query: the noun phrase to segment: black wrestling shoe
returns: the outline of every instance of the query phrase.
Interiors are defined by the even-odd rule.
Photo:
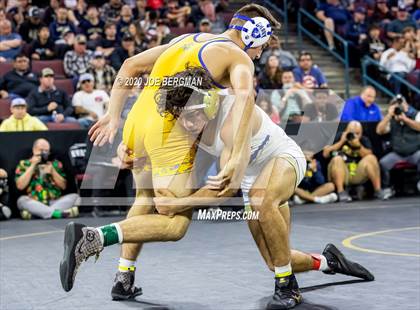
[[[66,225],[64,239],[64,254],[60,264],[60,278],[63,289],[67,292],[72,289],[77,271],[83,260],[87,260],[91,256],[95,255],[98,259],[99,253],[103,250],[103,246],[99,234],[95,229],[78,223],[71,222]]]
[[[134,286],[135,275],[135,271],[131,271],[125,272],[118,271],[115,278],[111,293],[112,299],[116,301],[121,300],[126,300],[133,299],[138,296],[142,295],[142,289],[138,287]]]
[[[332,244],[327,244],[322,254],[326,257],[328,265],[330,269],[329,271],[322,271],[327,274],[334,274],[338,273],[356,277],[361,278],[368,281],[373,281],[374,277],[368,270],[359,264],[355,262],[349,260]]]
[[[291,309],[293,308],[302,302],[302,297],[298,285],[297,281],[293,273],[289,276],[275,279],[275,291],[273,296],[267,305],[266,309]]]

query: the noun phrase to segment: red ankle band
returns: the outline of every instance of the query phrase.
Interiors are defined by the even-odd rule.
[[[316,254],[310,254],[313,260],[313,270],[319,270],[320,268],[321,263],[321,259],[320,255]]]

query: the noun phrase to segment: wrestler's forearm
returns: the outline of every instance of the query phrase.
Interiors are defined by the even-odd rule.
[[[174,198],[173,204],[170,207],[171,212],[175,214],[181,213],[198,207],[207,206],[220,205],[236,193],[232,191],[226,193],[221,197],[217,196],[219,192],[218,190],[213,190],[206,187],[203,187],[191,195],[186,197],[180,198]]]
[[[229,160],[234,160],[241,164],[247,165],[249,159],[250,153],[246,151],[250,148],[251,135],[252,133],[250,123],[254,109],[254,101],[253,96],[249,96],[246,101],[240,121],[237,127],[236,133],[234,139],[234,143],[232,147],[231,155]]]
[[[207,187],[203,187],[191,195],[187,197],[185,197],[186,201],[185,201],[187,205],[192,205],[193,207],[207,205],[219,205],[221,204],[234,195],[236,191],[230,191],[226,192],[223,196],[218,196],[218,195],[220,191],[218,190],[211,189]]]

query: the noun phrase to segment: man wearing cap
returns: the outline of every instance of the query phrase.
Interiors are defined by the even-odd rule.
[[[86,72],[92,58],[93,52],[87,49],[87,41],[86,36],[80,34],[76,36],[74,46],[73,44],[73,49],[65,53],[64,60],[64,70],[67,76],[71,78],[76,78],[80,75]]]
[[[41,71],[41,75],[39,79],[40,83],[39,87],[31,92],[26,99],[28,103],[30,113],[38,118],[45,123],[50,122],[62,123],[63,122],[77,122],[77,120],[69,115],[73,114],[73,109],[66,93],[61,90],[56,88],[54,84],[54,71],[50,68],[45,68]]]
[[[19,33],[24,41],[29,43],[33,40],[37,39],[37,35],[38,31],[42,25],[41,20],[42,15],[40,10],[39,8],[34,6],[29,9],[28,18],[20,25],[19,29]]]
[[[135,45],[134,38],[131,34],[127,33],[123,36],[121,43],[121,47],[116,48],[113,52],[110,57],[110,61],[112,66],[115,70],[118,70],[122,65],[125,59],[126,59],[133,56],[138,52],[136,49]]]
[[[12,114],[10,117],[3,121],[0,127],[0,132],[25,131],[36,131],[47,130],[47,128],[38,118],[34,117],[27,113],[27,105],[26,101],[22,98],[16,98],[12,100],[10,110]]]
[[[349,43],[350,49],[350,62],[353,67],[358,67],[360,64],[360,46],[363,40],[367,39],[367,33],[368,29],[366,21],[366,9],[363,7],[357,7],[354,12],[353,19],[349,24],[346,31],[345,36]]]
[[[417,27],[416,23],[411,19],[409,14],[405,5],[400,5],[398,8],[397,15],[397,19],[394,20],[390,23],[389,24],[387,28],[387,36],[392,39],[396,37],[398,37],[402,36],[402,32],[404,28],[409,27],[413,27],[415,30]]]
[[[201,20],[199,25],[199,29],[198,29],[200,33],[212,33],[212,24],[209,19],[205,18]]]
[[[14,57],[13,64],[13,69],[5,74],[3,77],[0,77],[0,98],[14,97],[18,96],[21,97],[25,97],[28,93],[37,88],[38,84],[38,80],[35,74],[30,71],[30,62],[28,58],[23,54],[19,54]]]
[[[93,58],[89,67],[86,72],[93,75],[95,83],[94,88],[106,91],[106,92],[110,93],[114,80],[115,80],[116,72],[114,68],[106,63],[105,56],[102,51],[94,51]]]
[[[92,74],[86,73],[80,76],[79,81],[79,85],[81,89],[75,93],[72,99],[72,103],[75,110],[75,114],[79,117],[78,120],[80,124],[83,128],[87,128],[100,117],[104,115],[109,102],[109,96],[105,91],[101,90],[94,89],[94,78]]]

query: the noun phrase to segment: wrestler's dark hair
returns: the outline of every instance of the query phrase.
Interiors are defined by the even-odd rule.
[[[191,101],[198,104],[202,102],[204,95],[196,91],[189,87],[181,85],[162,85],[155,94],[155,99],[157,106],[157,110],[162,117],[166,117],[170,116],[174,118],[178,118],[188,102]],[[187,63],[186,69],[171,76],[165,76],[164,79],[168,79],[181,78],[185,80],[194,78],[196,81],[201,80],[200,84],[192,85],[198,89],[206,91],[214,87],[213,81],[210,75],[204,68],[191,66]]]
[[[252,3],[253,4],[248,4],[244,6],[234,13],[237,14],[246,16],[251,18],[256,17],[263,17],[269,21],[273,29],[276,30],[280,29],[281,25],[268,9],[260,5]],[[231,25],[235,24],[239,24],[241,25],[245,23],[246,22],[240,19],[234,18],[233,18],[230,23]]]

